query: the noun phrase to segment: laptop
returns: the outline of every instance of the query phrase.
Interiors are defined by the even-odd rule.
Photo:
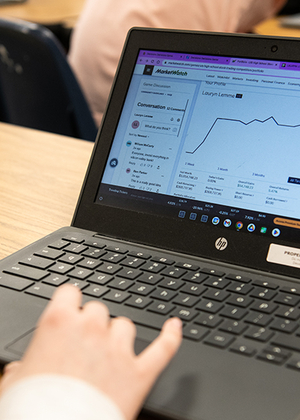
[[[183,321],[183,343],[178,353],[160,377],[144,405],[145,413],[176,420],[296,420],[300,411],[300,290],[299,278],[300,256],[300,74],[299,39],[135,28],[129,32],[72,222],[72,226],[61,229],[1,261],[0,266],[0,358],[2,363],[21,358],[33,333],[37,320],[56,287],[63,283],[73,283],[83,291],[83,303],[93,299],[105,302],[112,316],[126,315],[137,325],[136,353],[140,351],[156,337],[164,321],[171,316],[179,316]]]

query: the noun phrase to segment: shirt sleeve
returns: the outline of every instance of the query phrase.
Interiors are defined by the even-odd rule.
[[[0,399],[0,420],[54,420],[118,420],[125,420],[124,416],[112,400],[103,393],[83,381],[71,377],[55,375],[37,375],[21,380],[4,392]]]

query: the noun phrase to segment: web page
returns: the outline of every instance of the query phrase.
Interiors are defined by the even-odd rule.
[[[102,182],[111,186],[110,192],[120,192],[116,187],[160,194],[201,203],[209,203],[298,219],[300,200],[300,167],[298,163],[300,152],[300,97],[299,64],[219,57],[202,57],[191,61],[191,56],[178,55],[167,59],[159,56],[146,57],[141,53],[137,64]]]

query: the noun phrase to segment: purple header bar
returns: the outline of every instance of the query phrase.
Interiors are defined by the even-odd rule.
[[[289,70],[300,71],[300,63],[296,63],[264,60],[254,59],[240,58],[217,56],[187,54],[157,51],[145,50],[141,50],[139,54],[137,64],[164,65],[166,60],[170,61],[182,62],[201,63],[225,65],[231,65],[239,67],[247,67],[269,69]]]

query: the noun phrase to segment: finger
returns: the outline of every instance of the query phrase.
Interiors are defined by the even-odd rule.
[[[182,321],[178,318],[170,318],[165,323],[160,334],[137,358],[141,368],[148,377],[150,382],[153,382],[170,361],[177,351],[182,341]]]
[[[42,314],[38,323],[39,326],[45,319],[49,318],[50,314],[56,314],[57,319],[59,320],[60,316],[67,313],[70,309],[71,311],[75,310],[79,310],[81,303],[81,292],[76,286],[66,284],[59,287],[54,293],[51,299],[46,308]]]
[[[134,340],[136,336],[136,328],[133,322],[129,319],[125,317],[116,317],[111,322],[111,326],[110,331],[113,344],[119,351],[120,349],[128,351],[129,350],[133,355],[134,351]]]
[[[15,361],[10,363],[9,363],[5,365],[3,371],[3,375],[6,375],[11,373],[16,370],[20,366],[21,362],[19,361]]]
[[[85,304],[82,309],[83,309],[83,315],[87,318],[87,322],[91,322],[96,325],[99,325],[107,327],[110,321],[110,316],[109,311],[106,305],[101,302],[94,301],[90,301]]]
[[[66,284],[57,288],[52,297],[50,302],[47,307],[48,308],[65,307],[63,308],[68,307],[79,308],[81,305],[81,291],[76,287],[72,285]]]
[[[15,375],[19,370],[20,366],[21,366],[22,362],[11,362],[4,367],[3,374],[0,384],[0,394],[5,390],[6,390],[12,381]]]

